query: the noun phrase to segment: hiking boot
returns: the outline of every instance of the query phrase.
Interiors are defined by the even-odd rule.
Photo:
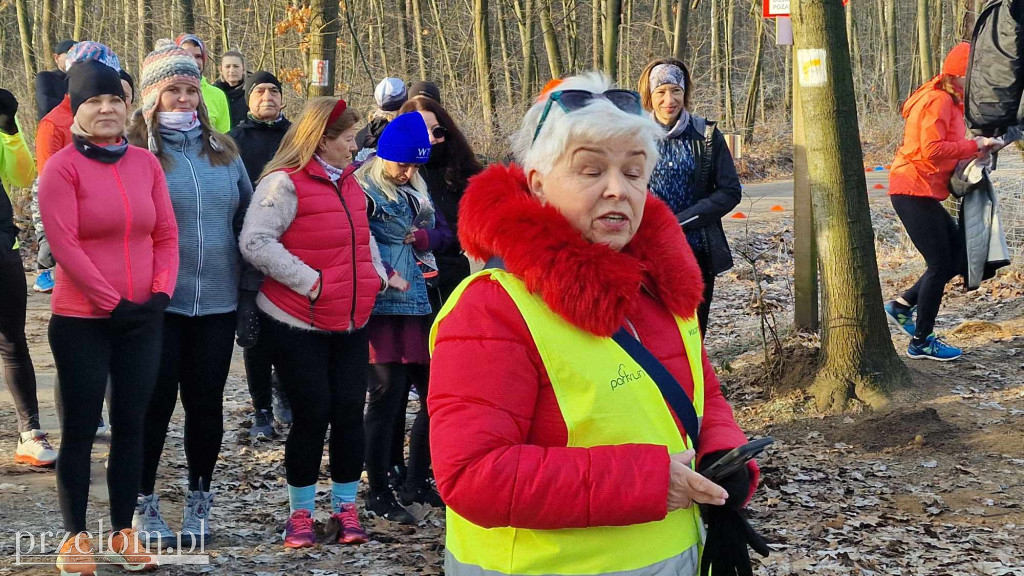
[[[82,532],[73,537],[69,536],[61,547],[56,560],[56,567],[62,576],[96,576],[96,562],[93,545],[86,532]]]
[[[109,549],[105,555],[106,562],[119,566],[129,571],[139,571],[151,569],[157,567],[154,559],[148,552],[140,541],[138,531],[126,528],[110,536]]]
[[[359,544],[368,542],[368,535],[362,527],[360,523],[356,506],[354,503],[342,503],[340,512],[332,514],[331,519],[338,523],[339,527],[338,539],[338,543],[343,544]]]
[[[286,523],[284,538],[284,548],[303,548],[315,546],[315,538],[314,521],[309,510],[300,509],[293,512]]]
[[[103,418],[101,417],[97,425],[96,437],[100,437],[107,433],[111,429],[105,422]]]
[[[292,422],[292,411],[290,403],[278,378],[275,370],[272,375],[272,411],[276,416],[277,422],[283,425],[290,425]]]
[[[160,511],[159,499],[156,494],[146,495],[139,494],[132,524],[133,529],[137,532],[137,537],[145,541],[146,547],[154,545],[161,548],[176,546],[175,535],[164,520]]]
[[[903,306],[894,300],[887,302],[884,306],[884,310],[889,321],[905,334],[911,337],[915,334],[916,325],[913,316],[917,306],[911,307]]]
[[[913,340],[908,346],[907,352],[907,356],[912,359],[929,359],[939,361],[951,361],[958,358],[963,354],[961,349],[947,344],[940,339],[933,333],[927,337],[923,344],[915,344]]]
[[[14,459],[15,463],[38,467],[53,467],[56,462],[58,455],[48,441],[46,432],[36,429],[27,432],[21,432]]]
[[[249,437],[254,440],[263,439],[270,439],[276,437],[276,432],[273,425],[274,417],[272,410],[262,409],[254,414],[253,420],[253,424],[249,431]]]
[[[194,491],[188,490],[186,496],[186,503],[183,512],[182,528],[180,534],[181,546],[189,545],[191,548],[196,546],[203,547],[211,539],[209,522],[213,501],[213,492]]]
[[[393,491],[397,492],[405,485],[406,473],[407,469],[405,465],[394,465],[389,470],[387,476],[389,488]]]
[[[386,490],[380,493],[368,495],[366,501],[366,513],[368,517],[378,517],[401,524],[408,525],[415,525],[416,521],[415,517],[398,503],[395,498],[394,493],[390,490]]]
[[[424,481],[413,486],[404,486],[398,493],[398,502],[404,506],[409,506],[414,503],[425,504],[437,508],[443,508],[444,504],[438,492],[428,483]]]
[[[38,275],[33,286],[33,290],[36,292],[45,293],[52,293],[55,283],[53,268],[42,271],[39,275]]]

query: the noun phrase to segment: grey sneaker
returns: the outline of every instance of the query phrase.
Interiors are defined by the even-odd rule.
[[[211,540],[209,525],[210,515],[213,502],[213,492],[187,491],[181,531],[181,545],[201,547]]]
[[[271,410],[263,409],[255,413],[253,420],[253,424],[249,431],[249,435],[251,439],[270,439],[275,437],[276,433],[274,427],[274,416]]]
[[[148,547],[155,545],[161,548],[172,546],[176,546],[175,536],[161,515],[158,496],[154,494],[146,496],[139,494],[137,504],[132,523],[132,528],[138,532],[139,537]]]

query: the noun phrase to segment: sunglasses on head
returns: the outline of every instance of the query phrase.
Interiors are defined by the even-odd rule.
[[[623,89],[611,89],[599,94],[584,90],[571,89],[554,91],[550,94],[541,116],[533,138],[535,142],[551,109],[553,103],[558,103],[564,112],[568,113],[586,107],[593,99],[603,99],[608,101],[625,113],[642,115],[642,107],[639,92]]]
[[[432,137],[436,140],[440,140],[446,137],[448,131],[443,126],[438,125],[431,129],[431,133]]]

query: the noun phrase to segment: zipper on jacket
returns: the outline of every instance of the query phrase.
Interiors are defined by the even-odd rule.
[[[199,306],[201,290],[201,282],[200,282],[203,259],[203,239],[201,213],[202,215],[200,185],[193,165],[186,153],[186,148],[188,140],[187,135],[182,144],[182,156],[188,164],[196,187],[197,215],[198,255],[197,259],[196,290],[194,301],[193,315],[199,315]]]
[[[337,182],[331,181],[342,204],[349,222],[349,226],[351,235],[352,257],[352,298],[350,316],[350,322],[353,330],[357,328],[355,320],[357,289],[357,259],[356,236],[353,218]],[[321,291],[324,286],[321,285]]]
[[[132,212],[128,196],[116,167],[112,165],[111,169],[113,173],[124,204],[125,218],[124,251],[124,255],[126,270],[127,294],[127,299],[132,300],[134,296],[134,288],[132,276],[132,271],[130,249],[130,239],[132,224]]]

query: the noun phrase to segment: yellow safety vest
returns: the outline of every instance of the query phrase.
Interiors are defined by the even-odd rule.
[[[628,444],[663,444],[669,453],[683,452],[690,443],[689,433],[684,440],[654,380],[620,347],[610,338],[596,336],[573,326],[550,309],[539,296],[530,293],[519,278],[502,270],[485,270],[466,279],[451,295],[430,331],[430,348],[433,353],[438,326],[454,307],[465,289],[477,278],[488,276],[500,283],[518,307],[532,335],[555,394],[568,431],[568,447],[588,447]],[[576,529],[538,530],[509,527],[488,529],[472,524],[449,505],[447,509],[446,572],[449,576],[534,575],[586,575],[608,573],[630,575],[696,573],[697,548],[703,533],[697,506],[670,512],[664,520],[627,526],[604,526]],[[696,318],[676,319],[694,381],[694,404],[698,418],[703,417],[704,399],[701,339]]]

